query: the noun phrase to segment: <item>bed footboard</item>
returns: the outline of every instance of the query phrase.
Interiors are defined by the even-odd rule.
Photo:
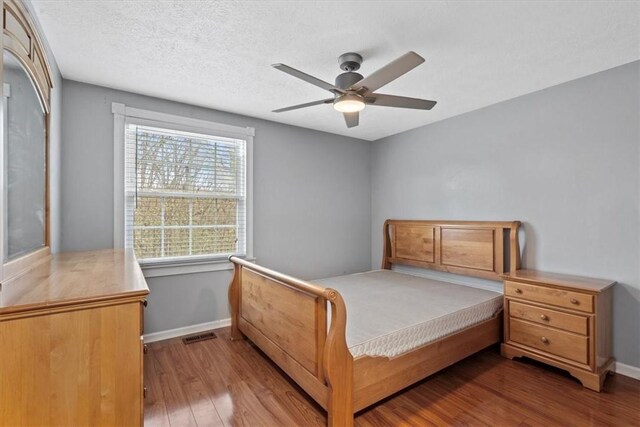
[[[229,299],[231,310],[231,339],[249,338],[328,412],[329,425],[349,426],[353,424],[353,358],[347,347],[345,334],[346,328],[346,310],[343,299],[337,291],[308,283],[232,256],[228,259],[234,263],[234,274],[229,289]],[[327,331],[327,301],[331,308],[331,323]]]

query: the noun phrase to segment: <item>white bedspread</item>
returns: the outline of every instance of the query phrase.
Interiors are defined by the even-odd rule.
[[[393,357],[493,317],[501,309],[503,302],[502,294],[496,292],[419,277],[388,270],[380,270],[316,280],[313,282],[340,292],[345,301],[347,309],[347,326],[346,335],[348,347],[355,358],[363,355]]]

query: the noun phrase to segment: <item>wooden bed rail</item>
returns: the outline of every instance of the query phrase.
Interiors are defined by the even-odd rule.
[[[346,341],[346,308],[342,297],[336,290],[312,284],[258,265],[232,255],[229,259],[234,265],[234,273],[229,289],[229,300],[231,312],[231,339],[237,340],[247,336],[258,346],[328,412],[330,425],[350,426],[353,422],[353,357],[348,349]],[[331,308],[331,322],[327,330],[327,301]]]
[[[269,269],[236,256],[230,256],[229,260],[237,266],[240,265],[248,268],[256,272],[272,278],[311,294],[329,299],[329,294],[332,289],[323,287],[306,282],[288,275],[283,274],[273,270]]]

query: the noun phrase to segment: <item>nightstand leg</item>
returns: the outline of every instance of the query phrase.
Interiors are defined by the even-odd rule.
[[[596,374],[582,371],[574,370],[567,370],[572,376],[580,381],[584,387],[597,392],[600,392],[605,378],[606,378],[606,372],[601,375]]]
[[[509,359],[512,360],[516,357],[520,357],[523,355],[516,352],[510,347],[504,344],[501,344],[501,356]]]

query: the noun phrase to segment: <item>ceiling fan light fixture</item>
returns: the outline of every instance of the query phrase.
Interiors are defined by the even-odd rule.
[[[362,111],[365,107],[365,103],[363,99],[359,96],[354,94],[345,94],[335,99],[334,104],[334,108],[338,111],[344,113],[351,113],[358,112]]]

